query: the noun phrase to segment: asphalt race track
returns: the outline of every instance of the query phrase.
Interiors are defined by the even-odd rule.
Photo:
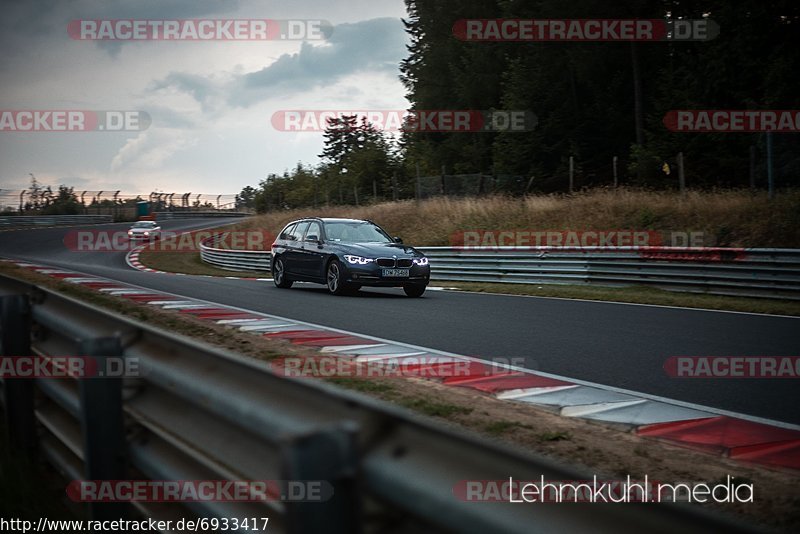
[[[667,377],[662,365],[669,356],[797,356],[800,345],[800,318],[555,299],[430,291],[421,299],[406,298],[401,289],[365,289],[355,296],[333,297],[321,286],[301,284],[290,290],[276,289],[271,282],[147,273],[132,270],[125,262],[125,252],[73,252],[64,245],[63,238],[67,232],[83,229],[119,230],[129,227],[125,224],[75,228],[54,228],[0,232],[0,256],[62,267],[159,290],[446,351],[484,358],[501,358],[540,371],[800,425],[800,406],[797,402],[797,379],[680,379]],[[163,230],[186,230],[212,227],[230,222],[227,218],[163,221]]]

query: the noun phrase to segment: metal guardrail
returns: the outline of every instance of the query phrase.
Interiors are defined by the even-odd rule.
[[[478,249],[447,247],[417,247],[431,259],[431,280],[444,281],[484,282],[535,284],[572,284],[617,287],[636,285],[645,285],[676,291],[750,297],[765,297],[800,300],[800,249],[743,249],[652,247],[587,248],[531,247],[499,247],[495,249]],[[236,251],[219,248],[215,245],[221,234],[204,240],[200,246],[202,260],[224,269],[243,271],[269,271],[270,251]]]
[[[800,299],[800,249],[742,249],[651,247],[638,249],[631,247],[612,250],[596,248],[562,249],[551,247],[532,248],[528,250],[501,249],[493,250],[474,250],[443,247],[421,248],[431,258],[432,278],[440,280],[537,284],[544,283],[614,286],[646,285],[669,290],[722,295],[792,299]]]
[[[224,235],[224,233],[220,233],[205,239],[200,242],[200,253],[202,261],[213,265],[223,269],[235,271],[248,271],[269,272],[271,267],[270,265],[271,251],[266,251],[235,250],[219,248],[217,244]]]
[[[591,480],[584,473],[447,428],[442,428],[391,406],[311,380],[282,378],[266,370],[266,364],[124,318],[58,293],[0,275],[0,344],[3,356],[70,355],[135,359],[144,371],[137,378],[69,378],[5,379],[2,384],[5,418],[11,445],[31,452],[37,449],[70,480],[317,480],[330,482],[334,498],[324,502],[255,502],[135,503],[133,508],[107,503],[90,504],[89,517],[112,520],[122,514],[163,520],[184,517],[269,517],[269,532],[315,533],[400,532],[502,532],[506,533],[609,531],[683,532],[742,531],[745,527],[687,504],[516,504],[505,502],[472,502],[455,497],[453,487],[462,480],[487,480]]]
[[[93,224],[110,223],[114,221],[112,215],[54,215],[50,216],[0,216],[0,229],[5,228],[23,228],[41,226],[74,225],[83,224]]]

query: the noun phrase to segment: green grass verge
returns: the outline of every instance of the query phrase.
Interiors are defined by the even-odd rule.
[[[735,311],[796,316],[800,316],[800,302],[778,299],[733,297],[676,292],[642,286],[635,286],[622,288],[592,287],[568,285],[540,285],[435,281],[432,285],[454,288],[464,291],[517,295],[593,300],[600,300],[618,302]]]
[[[446,403],[436,402],[421,398],[414,398],[410,399],[403,399],[399,404],[418,412],[433,417],[440,417],[448,419],[456,415],[467,415],[472,412],[472,408]]]
[[[147,267],[165,272],[182,273],[194,275],[228,276],[245,277],[270,277],[269,271],[231,271],[218,268],[203,262],[197,252],[145,251],[140,252],[139,261]]]

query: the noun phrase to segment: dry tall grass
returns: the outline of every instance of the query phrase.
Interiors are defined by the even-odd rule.
[[[384,227],[390,234],[402,236],[407,243],[422,246],[447,246],[453,233],[466,230],[613,230],[617,229],[704,232],[706,245],[745,247],[800,247],[800,191],[779,194],[772,202],[762,193],[753,194],[748,191],[689,192],[685,195],[671,192],[659,192],[625,189],[594,189],[569,196],[555,195],[512,198],[500,196],[461,199],[435,198],[419,202],[405,201],[357,207],[337,206],[280,211],[257,216],[238,225],[235,229],[260,228],[276,234],[288,221],[307,216],[349,217],[372,220]]]

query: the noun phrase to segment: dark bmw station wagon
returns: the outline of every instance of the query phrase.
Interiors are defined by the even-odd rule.
[[[367,220],[328,218],[308,218],[289,223],[280,233],[272,246],[271,269],[275,285],[280,288],[290,288],[295,281],[314,282],[326,285],[331,293],[338,295],[351,291],[356,291],[363,286],[402,287],[409,297],[418,297],[423,294],[430,280],[430,268],[428,258],[418,250],[403,244],[400,238],[391,238],[379,225]]]

